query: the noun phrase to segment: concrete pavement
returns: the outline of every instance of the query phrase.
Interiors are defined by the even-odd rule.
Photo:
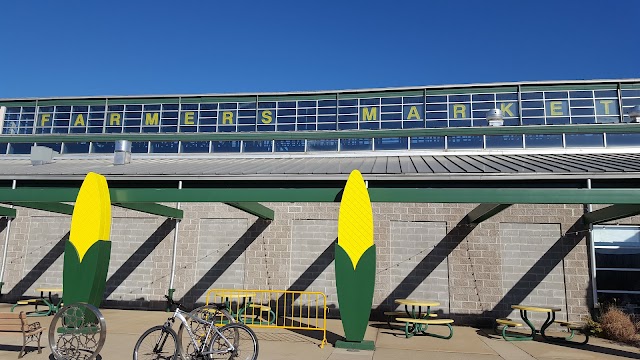
[[[640,349],[631,346],[621,345],[593,337],[587,345],[563,345],[538,341],[507,342],[490,330],[478,329],[470,327],[456,326],[452,340],[446,340],[422,336],[406,339],[401,330],[390,330],[385,323],[371,322],[364,339],[375,341],[376,351],[352,351],[334,348],[332,344],[343,335],[342,326],[339,320],[328,320],[328,336],[329,344],[323,348],[319,348],[321,332],[315,331],[294,331],[278,329],[255,329],[259,342],[259,359],[270,360],[306,359],[311,360],[419,360],[429,359],[460,360],[465,359],[494,360],[507,359],[511,360],[590,359],[640,359]],[[101,354],[103,360],[122,359],[131,359],[134,345],[140,335],[151,326],[162,324],[170,314],[163,312],[103,309],[103,313],[107,322],[107,339]],[[21,337],[0,332],[0,360],[17,359]],[[33,346],[25,356],[25,360],[51,359],[45,335],[43,339],[43,354],[38,354]],[[53,317],[29,319],[47,326]],[[9,305],[0,303],[0,311],[9,311]],[[446,328],[438,329],[434,326],[434,331],[442,330],[442,334],[448,333]]]

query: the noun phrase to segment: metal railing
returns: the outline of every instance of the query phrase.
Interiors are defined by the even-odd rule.
[[[320,345],[321,349],[327,342],[326,332],[327,324],[327,306],[326,295],[321,292],[274,290],[248,290],[226,289],[210,289],[206,295],[206,304],[215,303],[226,303],[231,315],[235,318],[251,327],[270,328],[278,328],[296,330],[322,331],[323,337]]]

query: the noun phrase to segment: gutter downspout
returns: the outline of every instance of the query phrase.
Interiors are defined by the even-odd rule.
[[[9,238],[10,240],[10,233],[12,218],[8,218],[6,229],[6,234],[5,241],[3,249],[3,255],[2,266],[0,269],[0,296],[2,293],[2,288],[4,284],[3,280],[6,266]],[[16,189],[16,180],[13,180],[12,185],[12,189]],[[9,208],[15,208],[12,204]]]
[[[179,228],[179,224],[180,220],[179,219],[175,219],[174,237],[172,253],[170,280],[168,292],[168,297],[173,300],[173,295],[175,291],[174,285],[174,281],[176,265],[176,259],[178,239]],[[178,183],[178,190],[182,189],[182,182],[181,179]],[[176,208],[180,210],[180,202],[176,202]]]

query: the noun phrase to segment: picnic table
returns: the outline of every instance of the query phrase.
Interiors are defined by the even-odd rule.
[[[497,324],[503,325],[502,335],[504,339],[508,341],[533,340],[536,333],[539,332],[542,337],[548,341],[568,341],[572,340],[576,330],[582,332],[585,336],[585,340],[581,344],[586,344],[589,338],[588,331],[584,330],[582,326],[578,324],[566,321],[556,320],[556,312],[562,311],[559,307],[551,307],[524,305],[512,305],[511,308],[515,310],[519,310],[520,316],[525,324],[530,328],[531,333],[526,335],[510,334],[506,333],[508,327],[523,326],[519,322],[508,319],[496,319]],[[560,338],[547,335],[546,331],[554,322],[567,328],[570,332],[569,336],[565,338]],[[547,313],[547,317],[538,331],[528,317],[529,312]]]
[[[13,312],[14,308],[20,305],[27,305],[31,304],[35,305],[35,312],[28,313],[27,316],[46,316],[54,314],[59,310],[63,301],[61,295],[63,289],[55,287],[40,287],[35,289],[38,292],[40,292],[40,297],[31,299],[23,300],[18,301],[12,306],[10,311]],[[45,310],[38,310],[38,305],[44,305],[48,308]],[[54,300],[54,294],[60,294],[58,301]],[[47,296],[44,295],[48,292]]]
[[[402,317],[396,318],[396,321],[403,322],[405,323],[405,336],[409,338],[419,333],[426,335],[440,338],[449,339],[453,336],[452,319],[433,319],[432,317],[431,307],[440,306],[440,302],[429,300],[396,299],[395,303],[405,306],[405,310],[407,317]],[[427,332],[428,325],[445,325],[449,328],[450,332],[449,336],[444,336]],[[411,310],[408,309],[410,305]]]

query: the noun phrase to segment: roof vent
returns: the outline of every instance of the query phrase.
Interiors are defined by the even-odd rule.
[[[636,123],[640,123],[640,105],[636,105],[629,109],[628,113],[630,117],[630,121]]]
[[[488,120],[489,126],[502,126],[503,124],[503,118],[502,111],[499,109],[490,109],[486,114],[486,119]]]
[[[114,165],[122,165],[127,164],[131,162],[131,142],[127,140],[116,140],[115,144]]]
[[[39,165],[48,164],[53,162],[53,156],[60,154],[49,147],[39,146],[32,146],[30,156],[31,164],[35,166],[35,165]]]

